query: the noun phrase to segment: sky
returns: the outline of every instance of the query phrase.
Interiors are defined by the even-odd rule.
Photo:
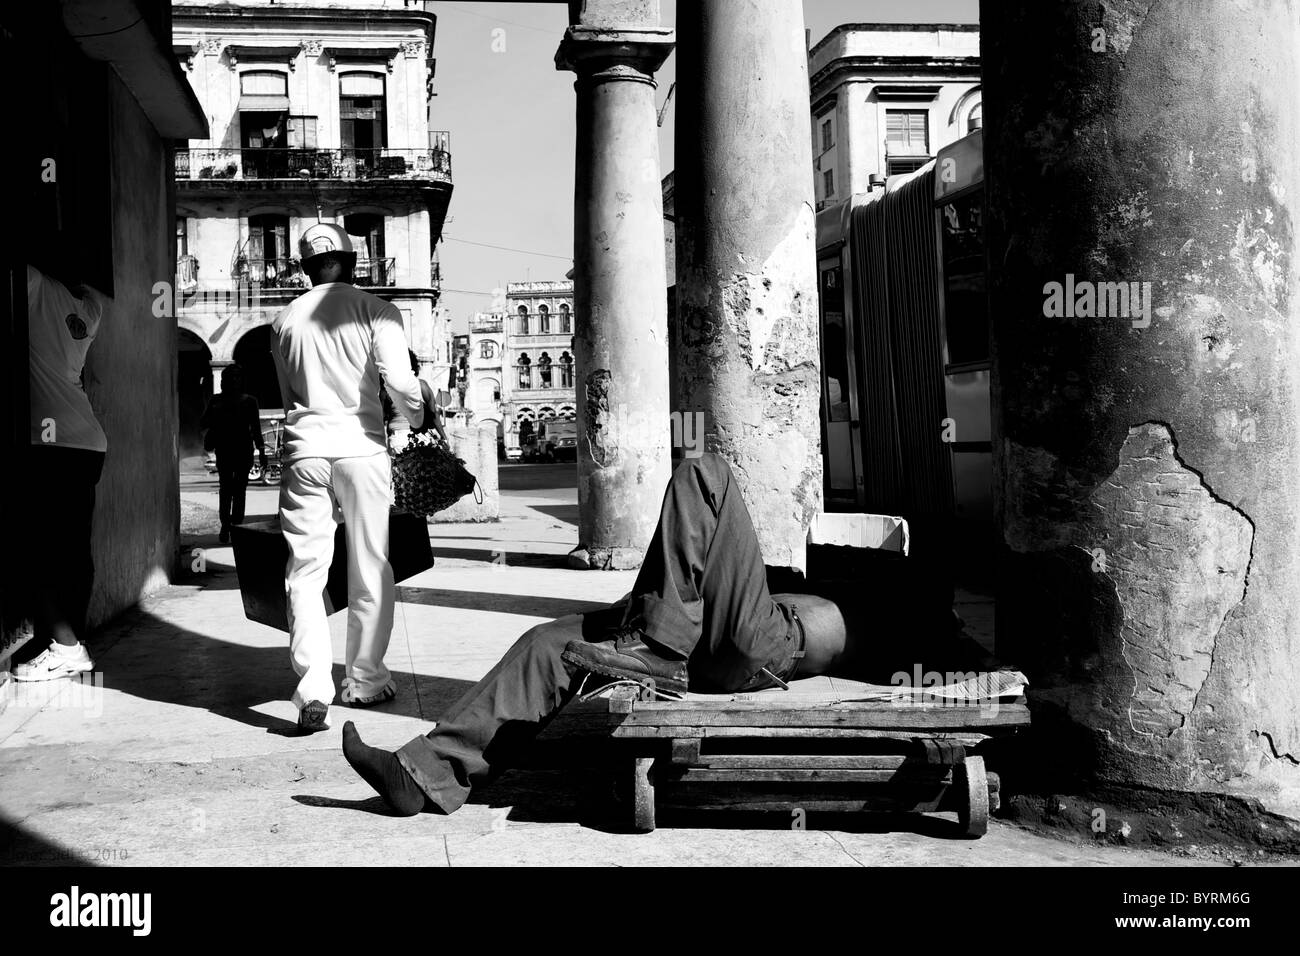
[[[574,74],[555,70],[554,56],[567,24],[567,5],[561,2],[521,3],[432,0],[425,5],[437,18],[433,55],[437,60],[430,128],[449,131],[454,188],[439,255],[442,264],[443,304],[451,313],[454,330],[463,331],[472,312],[493,310],[493,291],[513,281],[561,279],[572,266],[574,135]],[[978,22],[978,0],[803,0],[805,20],[814,44],[838,24],[850,22]],[[673,166],[673,102],[669,103],[660,132],[661,169],[665,175]],[[675,76],[675,56],[671,56],[657,75],[656,101],[661,104]],[[677,0],[661,0],[663,25],[674,25]]]

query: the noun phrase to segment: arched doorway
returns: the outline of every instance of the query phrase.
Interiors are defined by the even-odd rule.
[[[245,391],[256,399],[261,410],[279,409],[282,404],[274,362],[270,349],[270,325],[261,325],[245,333],[236,345],[233,354],[234,361],[244,369]]]
[[[199,422],[214,389],[210,350],[200,337],[187,329],[179,328],[178,333],[177,387],[179,418],[179,457],[184,458],[203,454],[202,434]]]

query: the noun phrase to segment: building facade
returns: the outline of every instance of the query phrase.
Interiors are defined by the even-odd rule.
[[[209,118],[210,136],[176,152],[177,315],[180,328],[180,398],[183,447],[197,442],[195,420],[214,385],[213,371],[236,361],[247,369],[248,387],[265,410],[278,408],[280,400],[268,349],[269,325],[284,305],[310,285],[296,254],[300,233],[319,220],[344,225],[357,251],[356,284],[397,305],[424,378],[439,389],[447,383],[447,331],[438,306],[440,274],[435,255],[452,189],[448,133],[430,130],[435,18],[410,0],[322,0],[307,6],[246,2],[212,4],[179,0],[175,5],[174,52]]]
[[[844,24],[835,28],[809,51],[814,185],[818,209],[870,189],[874,178],[913,172],[935,157],[939,149],[981,127],[982,111],[978,26],[973,24]]]
[[[552,419],[573,420],[576,416],[576,396],[574,374],[573,281],[565,280],[508,283],[506,291],[507,312],[503,318],[503,347],[505,355],[502,384],[502,435],[507,454],[513,456],[519,447],[519,424],[523,421],[537,422]],[[488,347],[486,338],[479,348]]]
[[[501,313],[476,313],[470,320],[468,337],[465,342],[466,378],[463,407],[470,412],[474,420],[493,419],[500,420],[502,414],[505,350],[505,319]]]

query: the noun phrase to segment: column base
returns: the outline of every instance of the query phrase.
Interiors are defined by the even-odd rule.
[[[607,548],[590,548],[581,544],[568,554],[568,566],[573,569],[582,570],[637,570],[645,559],[643,549],[621,547]]]

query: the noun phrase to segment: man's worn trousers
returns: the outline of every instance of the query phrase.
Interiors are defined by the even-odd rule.
[[[565,617],[527,631],[489,672],[442,716],[431,734],[415,738],[396,753],[403,766],[435,805],[448,814],[465,803],[472,789],[486,784],[513,765],[514,757],[575,694],[584,674],[561,660],[564,648],[571,640],[604,641],[622,623],[636,624],[649,639],[688,657],[691,690],[725,692],[740,688],[765,666],[780,677],[792,673],[798,634],[790,607],[769,595],[763,562],[754,528],[728,464],[714,453],[683,461],[669,482],[657,525],[629,601],[598,612]]]

